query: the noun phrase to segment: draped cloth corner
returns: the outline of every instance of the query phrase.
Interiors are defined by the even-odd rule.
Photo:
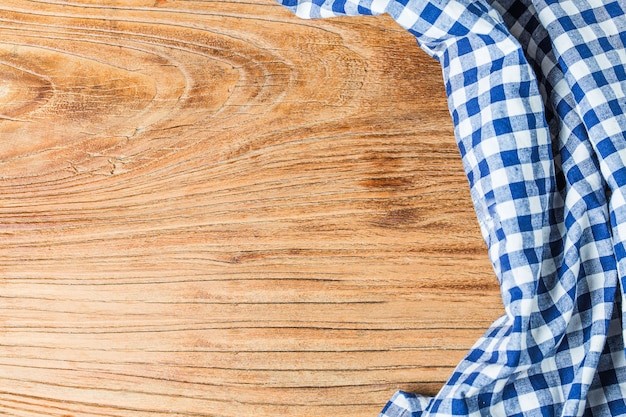
[[[396,393],[381,412],[381,417],[456,416],[613,416],[626,414],[626,365],[622,302],[626,280],[626,2],[615,0],[278,0],[302,18],[319,18],[343,15],[388,14],[417,38],[418,45],[441,64],[451,117],[478,220],[500,287],[506,314],[495,322],[464,358],[435,398],[402,392]]]

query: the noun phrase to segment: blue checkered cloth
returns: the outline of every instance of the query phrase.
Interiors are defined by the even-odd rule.
[[[396,393],[385,407],[380,417],[457,416],[626,416],[626,364],[622,301],[626,280],[626,0],[310,0],[278,0],[302,18],[388,13],[415,37],[423,49],[441,63],[450,112],[477,216],[501,290],[505,313],[473,347],[438,395],[432,398],[403,392]]]

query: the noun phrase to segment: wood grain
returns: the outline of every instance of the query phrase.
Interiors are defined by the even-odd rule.
[[[498,291],[476,223],[446,107],[439,67],[388,16],[301,21],[270,0],[194,1],[46,1],[0,0],[0,416],[375,416],[397,388],[434,394],[473,343],[502,311]]]

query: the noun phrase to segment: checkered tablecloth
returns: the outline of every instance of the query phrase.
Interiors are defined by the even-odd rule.
[[[302,18],[387,13],[417,38],[419,46],[441,63],[451,115],[479,224],[499,283],[506,314],[494,323],[468,353],[438,395],[432,398],[398,391],[384,408],[380,417],[437,416],[626,416],[626,365],[622,302],[626,280],[626,0],[352,0],[278,0]]]

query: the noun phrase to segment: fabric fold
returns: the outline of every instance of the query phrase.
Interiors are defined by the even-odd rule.
[[[500,287],[506,314],[494,323],[463,360],[434,399],[398,391],[384,408],[380,417],[417,416],[541,416],[625,415],[626,373],[621,301],[626,277],[626,111],[626,52],[626,20],[623,6],[616,2],[572,0],[478,0],[278,0],[303,19],[348,15],[389,14],[415,37],[419,45],[441,64],[451,117],[477,217]]]

